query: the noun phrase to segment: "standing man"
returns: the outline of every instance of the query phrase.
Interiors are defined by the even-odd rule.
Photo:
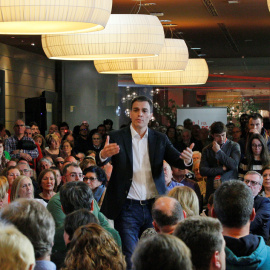
[[[115,228],[118,230],[122,240],[123,247],[123,251],[126,256],[128,267],[127,269],[131,269],[131,257],[141,233],[146,229],[152,226],[151,208],[155,197],[166,192],[166,188],[163,169],[163,160],[176,167],[185,168],[185,164],[190,165],[192,161],[192,151],[193,145],[185,150],[180,154],[173,146],[165,134],[163,134],[147,128],[152,115],[153,108],[151,100],[144,96],[140,96],[132,100],[130,117],[132,122],[130,126],[110,133],[110,139],[108,135],[104,148],[100,151],[100,158],[103,163],[107,158],[111,158],[113,169],[111,177],[106,193],[101,210],[107,217],[114,220]]]
[[[238,165],[240,161],[241,154],[240,150],[240,146],[236,143],[226,138],[226,133],[227,129],[225,125],[221,122],[214,122],[211,126],[211,135],[213,138],[213,143],[212,143],[203,149],[201,161],[200,166],[200,172],[202,176],[207,176],[206,193],[206,201],[208,201],[209,196],[217,189],[221,182],[227,181],[231,179],[237,179],[238,175]]]
[[[24,137],[25,129],[25,124],[22,120],[18,119],[15,123],[14,128],[14,135],[6,139],[5,144],[5,150],[10,153],[11,158],[22,158],[28,161],[29,162],[33,161],[31,160],[38,157],[38,149],[36,148],[33,150],[28,150],[18,149],[17,147],[18,143],[21,139],[26,140],[32,141],[34,145],[35,144],[32,138],[26,137]]]

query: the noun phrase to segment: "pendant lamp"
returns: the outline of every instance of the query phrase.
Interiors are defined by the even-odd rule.
[[[165,43],[159,55],[160,56],[149,58],[141,58],[118,60],[100,60],[94,61],[95,68],[99,73],[110,74],[125,74],[144,73],[161,72],[165,72],[179,70],[184,70],[187,64],[188,58],[188,49],[184,40],[180,39],[165,39]]]
[[[42,44],[44,51],[48,58],[52,59],[73,60],[118,59],[140,57],[157,56],[164,45],[164,33],[162,25],[156,16],[136,14],[111,14],[107,24],[104,30],[96,32],[50,35],[42,35]]]
[[[205,59],[189,59],[185,71],[167,72],[152,73],[132,74],[133,79],[136,84],[149,85],[196,85],[205,84],[207,81],[209,73],[208,66]]]
[[[104,28],[109,18],[112,7],[112,0],[31,0],[0,0],[0,34],[16,34],[37,35],[41,34],[86,31],[98,31]]]

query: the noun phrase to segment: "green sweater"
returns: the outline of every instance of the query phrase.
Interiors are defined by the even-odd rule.
[[[62,210],[61,205],[60,198],[60,194],[59,192],[51,198],[47,206],[48,211],[51,213],[55,221],[56,227],[55,236],[54,240],[53,253],[57,251],[65,250],[66,248],[63,237],[64,229],[64,224],[65,216],[66,216]],[[113,237],[116,242],[120,248],[122,247],[121,240],[121,239],[118,232],[110,226],[108,221],[106,217],[101,213],[97,203],[95,199],[94,201],[94,209],[92,213],[97,217],[99,221],[101,226],[109,232]]]

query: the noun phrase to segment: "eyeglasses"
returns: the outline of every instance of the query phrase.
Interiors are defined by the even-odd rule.
[[[64,161],[56,161],[56,164],[64,164]]]
[[[247,184],[251,183],[250,184],[251,186],[262,185],[258,182],[246,179],[243,181]]]
[[[83,181],[89,181],[87,180],[93,181],[99,178],[93,177],[85,177],[84,176]]]
[[[71,173],[68,175],[72,178],[77,178],[75,177],[82,178],[83,176],[83,174],[81,173],[76,174],[78,173]]]
[[[262,144],[257,144],[259,145],[253,144],[252,143],[252,147],[255,148],[261,148],[262,146]]]
[[[27,169],[23,169],[22,171],[25,173],[29,172],[31,170]]]

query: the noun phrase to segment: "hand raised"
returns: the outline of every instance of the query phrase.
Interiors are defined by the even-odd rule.
[[[212,149],[215,153],[220,150],[220,145],[215,141],[213,141],[213,144]]]
[[[193,143],[188,147],[181,153],[180,158],[183,159],[185,164],[187,164],[187,165],[191,163],[192,159],[192,155],[193,155],[192,149],[194,148],[195,144]]]
[[[109,138],[110,140],[109,136],[107,136],[105,144],[103,149],[101,150],[100,155],[101,158],[104,159],[108,158],[114,155],[119,153],[120,149],[119,145],[118,145],[115,143],[109,143]]]

